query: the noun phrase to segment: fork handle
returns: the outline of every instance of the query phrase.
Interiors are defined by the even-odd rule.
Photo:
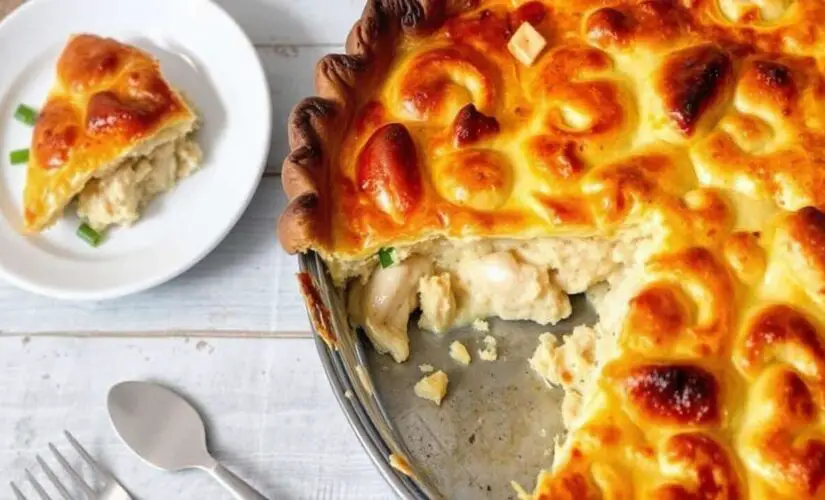
[[[208,469],[211,475],[238,500],[268,500],[264,496],[220,463],[216,463],[214,467]]]

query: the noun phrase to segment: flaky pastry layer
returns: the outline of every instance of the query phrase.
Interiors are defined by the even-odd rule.
[[[825,47],[825,4],[819,0],[371,0],[348,38],[346,55],[327,56],[318,64],[316,85],[319,96],[299,103],[290,118],[290,154],[283,165],[283,185],[291,201],[279,222],[279,239],[289,252],[317,251],[334,266],[374,262],[380,247],[400,248],[434,238],[614,237],[623,227],[647,226],[664,235],[640,274],[641,280],[619,319],[613,354],[606,360],[553,467],[539,478],[535,498],[824,498],[825,490],[825,358],[825,85],[822,54]],[[507,42],[522,23],[529,22],[548,43],[532,65],[524,66],[507,51]]]

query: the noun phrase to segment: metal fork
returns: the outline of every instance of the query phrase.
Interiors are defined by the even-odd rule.
[[[65,436],[80,456],[91,468],[100,481],[101,485],[96,492],[69,463],[51,442],[48,446],[56,460],[68,474],[77,488],[82,491],[86,500],[131,500],[131,497],[112,474],[97,462],[79,443],[68,431],[64,431]],[[46,476],[64,500],[76,500],[69,493],[68,489],[63,485],[47,463],[37,454],[36,459]],[[41,500],[53,500],[28,469],[24,473]],[[15,495],[17,500],[27,500],[15,483],[11,482],[10,486]]]

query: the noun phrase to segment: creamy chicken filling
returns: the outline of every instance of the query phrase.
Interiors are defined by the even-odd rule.
[[[202,153],[196,142],[190,137],[185,137],[159,145],[147,155],[127,159],[111,173],[103,178],[93,179],[78,196],[77,212],[93,229],[101,231],[112,225],[131,225],[137,221],[146,205],[159,194],[170,190],[182,179],[189,176],[199,168],[202,160]]]
[[[592,238],[544,238],[529,240],[487,240],[471,242],[440,241],[419,248],[400,262],[386,268],[379,266],[351,282],[348,291],[348,307],[351,320],[363,329],[379,351],[389,353],[399,363],[409,357],[407,326],[410,316],[416,309],[421,311],[418,323],[421,328],[438,333],[490,317],[497,317],[508,320],[529,320],[543,325],[556,323],[572,314],[568,295],[586,291],[598,284],[612,281],[634,262],[639,260],[636,255],[647,246],[640,241],[647,237],[637,232],[629,232],[612,240]]]

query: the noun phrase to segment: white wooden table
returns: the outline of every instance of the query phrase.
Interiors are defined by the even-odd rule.
[[[97,456],[109,465],[139,499],[220,499],[229,497],[201,473],[168,474],[146,466],[117,440],[105,411],[105,396],[110,385],[125,379],[151,379],[169,384],[194,399],[208,419],[212,451],[271,498],[306,499],[379,499],[393,496],[350,430],[324,377],[294,280],[297,261],[280,250],[274,232],[276,217],[284,203],[278,169],[286,151],[285,121],[292,105],[312,91],[312,68],[320,55],[339,50],[349,27],[362,10],[363,0],[217,0],[240,22],[255,44],[265,66],[273,98],[275,124],[268,170],[250,207],[234,231],[217,250],[185,275],[161,287],[129,298],[103,303],[65,303],[34,296],[0,283],[0,498],[11,497],[4,482],[23,480],[24,467],[36,471],[35,455],[47,456],[49,440],[66,449],[61,430],[69,429]],[[0,17],[19,0],[0,0]]]

